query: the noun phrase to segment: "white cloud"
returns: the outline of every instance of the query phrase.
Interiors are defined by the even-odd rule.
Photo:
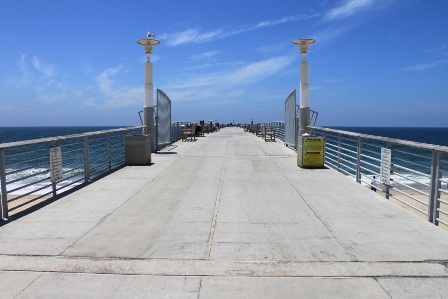
[[[212,67],[215,68],[219,66],[225,65],[225,63],[218,62],[214,63],[207,63],[199,65],[193,65],[195,66],[186,67],[179,70],[185,71],[189,71],[201,69],[212,68]]]
[[[31,62],[31,66],[27,61],[27,57],[24,53],[20,52],[18,64],[19,76],[8,78],[8,84],[15,88],[23,88],[31,86],[43,89],[43,86],[50,86],[56,84],[57,86],[58,73],[54,65],[42,62],[38,57],[34,56]]]
[[[20,58],[18,64],[20,72],[20,76],[16,78],[12,78],[8,79],[9,84],[16,88],[30,88],[36,95],[36,99],[48,104],[67,103],[75,103],[82,104],[100,109],[106,109],[136,105],[143,101],[143,88],[137,87],[117,86],[119,85],[117,77],[128,72],[130,68],[126,68],[122,65],[106,69],[95,77],[90,78],[94,84],[80,88],[76,88],[72,86],[65,80],[66,76],[59,76],[55,66],[48,63],[44,63],[37,57],[33,57],[30,67],[27,62],[25,53],[20,53]]]
[[[290,46],[290,44],[284,43],[285,44],[278,43],[276,44],[271,44],[262,46],[256,49],[257,51],[265,54],[272,53],[277,53],[283,49],[287,44],[289,48]]]
[[[275,20],[268,20],[261,22],[259,22],[256,26],[252,27],[253,29],[271,26],[289,22],[293,22],[308,19],[319,16],[319,14],[312,14],[308,15],[302,15],[290,16]]]
[[[318,42],[319,40],[319,44],[323,43],[327,43],[332,41],[349,31],[351,28],[351,26],[343,26],[339,27],[335,27],[317,32],[316,32],[312,35]]]
[[[32,61],[33,66],[39,73],[43,75],[43,77],[41,77],[40,84],[47,84],[47,86],[49,86],[55,83],[56,81],[57,72],[56,71],[54,65],[53,65],[46,63],[41,62],[35,55],[33,58],[33,63]]]
[[[168,34],[162,34],[160,38],[162,40],[167,40],[166,44],[169,46],[175,46],[190,43],[199,43],[209,41],[217,38],[222,32],[221,30],[217,30],[203,33],[199,32],[200,31],[196,29],[190,28],[184,31]]]
[[[55,91],[57,92],[47,93],[44,92],[38,95],[38,99],[43,101],[49,104],[57,102],[68,99],[68,95],[66,91]]]
[[[312,14],[308,15],[300,15],[284,17],[280,19],[272,20],[268,20],[260,22],[254,25],[244,26],[234,30],[227,30],[221,29],[205,32],[200,32],[200,30],[194,28],[190,28],[185,30],[181,32],[171,33],[164,33],[159,36],[160,40],[166,40],[166,44],[169,46],[175,46],[190,43],[201,43],[221,39],[240,34],[261,28],[267,27],[290,22],[294,22],[311,18],[318,16],[318,14]]]
[[[448,60],[439,60],[431,63],[419,64],[418,64],[402,68],[403,71],[421,71],[432,68],[438,67],[448,63]]]
[[[373,0],[345,0],[340,3],[340,5],[330,10],[325,16],[325,20],[330,20],[344,18],[370,9],[373,5],[375,1]]]
[[[20,70],[25,72],[29,72],[29,70],[26,64],[26,55],[24,53],[20,52],[19,55],[20,53],[19,66]]]
[[[346,78],[334,78],[332,79],[326,80],[326,83],[338,83],[350,81],[352,79]]]
[[[92,95],[90,98],[83,101],[84,105],[95,107],[98,109],[110,109],[122,107],[137,106],[143,106],[143,87],[133,88],[125,87],[112,90],[111,88],[111,93],[102,95],[96,96],[92,99]]]
[[[181,79],[182,83],[170,86],[170,88],[181,89],[191,87],[198,87],[211,86],[219,88],[228,88],[238,86],[242,86],[250,84],[268,77],[278,72],[294,61],[294,57],[282,56],[276,57],[270,59],[252,63],[241,67],[233,71],[212,73]]]
[[[97,89],[98,95],[94,95],[94,99],[92,99],[92,95],[90,95],[90,99],[84,100],[83,103],[88,106],[93,106],[99,109],[107,109],[137,105],[141,102],[143,102],[143,88],[139,87],[130,87],[124,86],[120,87],[116,87],[114,77],[118,75],[126,73],[128,69],[123,70],[123,65],[119,65],[119,66],[107,69],[101,72],[95,79],[97,83]]]
[[[249,85],[257,82],[274,75],[282,71],[296,59],[294,57],[284,56],[277,57],[248,64],[233,70],[225,72],[219,72],[189,76],[177,79],[177,81],[165,87],[171,99],[175,101],[197,101],[214,99],[227,100],[225,101],[234,100],[233,97],[241,96],[241,92],[235,94],[235,90],[239,90],[240,87]]]
[[[209,51],[198,54],[191,57],[194,60],[206,60],[210,59],[215,56],[220,52],[215,50],[216,51]]]
[[[424,49],[424,52],[431,54],[436,54],[447,55],[448,53],[448,43],[442,43],[442,44],[435,46],[431,48],[428,48]]]
[[[110,95],[112,92],[112,87],[113,81],[111,77],[115,75],[121,70],[122,66],[121,64],[120,66],[113,68],[109,68],[105,70],[98,76],[94,79],[97,81],[99,89],[102,93],[106,95]]]
[[[56,75],[55,69],[53,65],[47,64],[42,63],[37,57],[33,57],[33,59],[32,63],[35,69],[37,70],[45,76],[45,77],[50,78],[51,78]]]
[[[260,80],[268,77],[278,72],[285,67],[291,63],[295,59],[292,57],[288,57],[284,56],[282,57],[275,57],[268,60],[253,63],[243,67],[232,73],[223,78],[225,82],[226,81],[231,85],[246,85]]]

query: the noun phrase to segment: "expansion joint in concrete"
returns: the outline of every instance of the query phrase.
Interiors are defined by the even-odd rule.
[[[219,188],[217,193],[217,197],[215,203],[215,204],[212,221],[207,246],[206,255],[205,259],[207,260],[210,259],[210,255],[211,253],[213,240],[215,229],[219,208],[221,195],[226,164],[227,162],[227,156],[225,156],[222,170],[220,180]],[[228,144],[227,142],[226,151],[226,155],[227,153],[227,148]]]
[[[321,217],[313,208],[307,200],[301,195],[299,191],[296,187],[287,176],[286,176],[281,167],[278,167],[279,171],[281,172],[283,176],[295,191],[297,194],[303,201],[319,220],[325,227],[338,243],[343,249],[347,255],[349,255],[354,262],[358,261],[358,260],[339,239],[330,228],[327,224]]]

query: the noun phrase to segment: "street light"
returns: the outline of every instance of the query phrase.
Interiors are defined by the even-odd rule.
[[[150,56],[152,51],[153,45],[156,45],[160,43],[159,41],[154,39],[155,35],[154,35],[149,32],[147,34],[147,38],[138,40],[137,43],[145,46],[146,54],[148,61],[147,59],[148,63],[150,60]]]
[[[306,133],[309,133],[309,131],[306,127],[310,125],[310,99],[309,92],[308,69],[308,64],[306,60],[306,56],[308,48],[308,45],[314,43],[315,41],[314,39],[307,38],[303,39],[297,39],[292,42],[299,45],[302,57],[302,60],[300,68],[300,91],[299,126],[299,137]]]
[[[143,45],[146,52],[147,60],[145,64],[144,71],[145,76],[144,80],[144,106],[143,110],[144,120],[144,125],[146,125],[146,133],[150,135],[151,145],[152,150],[154,153],[156,146],[155,148],[154,115],[154,110],[153,87],[153,75],[152,64],[150,61],[150,57],[152,52],[153,46],[159,44],[160,42],[154,39],[154,35],[149,32],[147,34],[147,38],[141,39],[137,41],[138,44]]]

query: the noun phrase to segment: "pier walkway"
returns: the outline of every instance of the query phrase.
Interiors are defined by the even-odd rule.
[[[152,156],[153,165],[126,167],[31,214],[0,227],[0,298],[347,298],[448,298],[448,233],[427,222],[331,169],[301,169],[296,164],[296,153],[279,142],[267,142],[239,128],[226,128],[219,132],[201,137],[194,142],[179,142]]]

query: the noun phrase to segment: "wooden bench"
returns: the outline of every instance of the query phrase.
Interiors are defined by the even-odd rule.
[[[189,136],[192,142],[194,137],[194,140],[196,140],[195,133],[196,124],[195,126],[194,122],[191,126],[190,124],[190,128],[188,128],[182,129],[182,141],[187,141],[188,139]]]
[[[259,125],[257,124],[251,124],[250,127],[249,131],[254,134],[258,134],[257,133],[259,129]]]
[[[205,133],[209,134],[210,132],[209,126],[208,124],[204,124],[202,127],[202,132]]]
[[[196,135],[199,137],[204,137],[205,127],[205,125],[201,125],[203,126],[196,126]]]
[[[264,124],[262,127],[262,139],[264,139],[266,141],[270,140],[271,141],[275,141],[275,130],[271,128],[266,128],[266,127]]]
[[[259,127],[261,126],[257,124],[255,127],[254,132],[257,137],[260,136],[262,136],[262,128]]]
[[[269,141],[275,141],[275,130],[271,128],[266,128],[265,137],[265,141],[271,140]]]

